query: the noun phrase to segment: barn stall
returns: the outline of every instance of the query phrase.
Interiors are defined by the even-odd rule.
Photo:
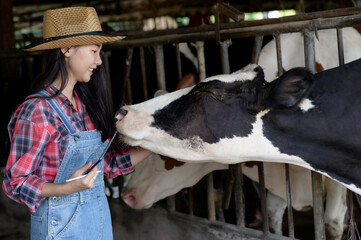
[[[314,32],[323,29],[335,29],[339,40],[339,63],[344,64],[343,51],[342,28],[359,25],[361,21],[360,9],[356,7],[308,13],[289,17],[252,21],[244,21],[243,9],[222,3],[218,3],[208,7],[215,17],[215,24],[169,30],[159,30],[136,32],[129,31],[128,38],[121,42],[105,46],[104,61],[111,83],[115,109],[125,103],[130,104],[149,99],[157,88],[172,91],[176,82],[181,78],[184,64],[181,60],[179,47],[179,43],[194,43],[190,46],[196,50],[198,69],[198,76],[200,80],[215,74],[232,72],[251,62],[257,63],[260,50],[264,43],[263,38],[270,37],[276,39],[278,72],[282,74],[281,44],[280,34],[290,32],[302,32],[304,36],[306,66],[315,71]],[[130,209],[117,199],[110,199],[114,224],[115,239],[134,237],[141,239],[182,239],[186,237],[190,239],[295,239],[326,239],[323,215],[323,199],[321,178],[320,174],[312,173],[314,200],[313,213],[302,217],[300,222],[293,216],[290,184],[287,184],[288,213],[285,217],[287,224],[283,237],[271,233],[267,219],[266,192],[263,171],[263,164],[259,163],[259,197],[249,198],[248,194],[255,194],[251,182],[242,176],[241,165],[232,166],[227,173],[229,180],[228,189],[225,189],[224,202],[221,207],[229,215],[230,208],[233,216],[226,220],[216,213],[219,208],[215,203],[214,174],[210,174],[199,183],[206,185],[207,199],[201,203],[196,202],[202,198],[194,191],[201,187],[196,186],[187,190],[190,196],[186,212],[177,205],[179,194],[166,200],[167,210],[162,209],[162,201],[149,210],[136,211]],[[29,80],[33,80],[36,72],[42,67],[42,55],[27,54],[16,51],[3,51],[1,55],[2,62],[16,60],[17,67],[26,78],[22,84],[27,85]],[[259,230],[249,229],[248,211],[257,207],[255,201],[259,201],[262,214],[263,224]],[[6,208],[3,218],[11,215],[11,219],[26,218],[26,213],[20,211],[16,206],[4,200],[2,207]],[[166,77],[169,62],[176,63],[175,76],[170,79]],[[248,52],[234,64],[234,48],[243,53]],[[15,229],[0,236],[10,239],[18,234]],[[358,205],[355,210],[350,212],[349,220],[357,219]],[[299,228],[294,223],[315,224],[305,229]],[[149,68],[155,70],[156,80],[148,76]],[[285,181],[289,182],[288,166],[286,165]],[[349,197],[351,203],[357,203],[357,197]],[[138,72],[137,79],[132,78],[132,71]],[[3,149],[3,160],[6,155],[6,149]],[[205,207],[206,213],[197,210]],[[168,230],[164,229],[163,224],[167,224]],[[13,224],[20,225],[14,221],[9,221]],[[170,51],[173,56],[167,58]],[[227,19],[233,19],[230,24]],[[5,79],[12,78],[7,75]]]

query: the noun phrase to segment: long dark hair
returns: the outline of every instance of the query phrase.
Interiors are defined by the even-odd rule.
[[[107,82],[105,76],[103,65],[99,65],[93,72],[90,82],[86,83],[79,82],[75,85],[74,89],[83,103],[85,104],[87,111],[96,129],[101,132],[103,141],[107,138],[111,137],[115,130],[113,114],[112,114],[110,94],[108,93]],[[53,97],[58,96],[64,89],[68,80],[68,74],[64,56],[60,49],[53,50],[48,50],[46,54],[46,59],[47,65],[44,72],[40,75],[37,78],[30,89],[29,95],[42,90],[51,85],[59,74],[61,75],[61,85],[59,91]]]

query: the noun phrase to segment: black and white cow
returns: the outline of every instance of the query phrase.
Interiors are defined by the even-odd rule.
[[[201,174],[188,174],[186,166],[192,163],[188,163],[174,169],[178,172],[173,174],[173,169],[169,170],[164,173],[173,177],[159,176],[160,172],[158,169],[156,179],[150,167],[137,169],[136,175],[132,176],[131,182],[123,196],[126,202],[133,207],[145,207],[141,204],[151,205],[155,200],[154,196],[162,192],[162,196],[171,194],[170,190],[171,186],[183,186],[177,179],[183,182],[183,179],[192,179]],[[273,198],[271,192],[269,192],[268,201],[268,207],[270,212],[271,222],[276,232],[281,233],[282,217],[283,213],[286,206],[286,202],[278,197],[279,196],[285,199],[283,178],[280,179],[279,176],[284,176],[284,169],[282,164],[266,163],[265,170],[271,180],[267,180],[268,185],[266,187],[276,194]],[[331,229],[335,229],[334,235],[336,240],[342,233],[342,221],[346,208],[345,203],[341,204],[340,201],[344,203],[345,190],[335,182],[326,178],[325,181],[325,190],[327,193],[327,203],[325,213],[325,220]],[[318,72],[338,65],[337,57],[330,58],[329,55],[337,56],[337,43],[335,30],[321,30],[315,43],[316,55],[316,64]],[[310,184],[302,184],[306,181],[310,180],[310,174],[306,169],[291,165],[291,169],[294,174],[291,180],[294,208],[298,210],[302,209],[306,206],[312,206],[312,198],[310,190]],[[295,33],[291,34],[282,34],[281,36],[283,65],[286,70],[298,65],[303,65],[304,59],[302,58],[303,49],[294,46],[303,45],[303,39],[300,34]],[[359,58],[361,53],[360,43],[361,39],[360,35],[354,28],[344,28],[344,41],[345,45],[344,52],[346,62]],[[271,41],[262,49],[259,63],[265,68],[265,78],[271,80],[277,75],[277,68],[275,58],[275,42]],[[245,168],[244,173],[253,179],[258,179],[252,169]],[[145,187],[143,182],[136,180],[142,179],[145,175],[152,179]],[[163,179],[167,181],[169,186],[165,187],[161,187]],[[294,55],[302,56],[298,58],[294,58]],[[154,184],[158,186],[155,191]],[[145,193],[141,189],[147,189]],[[150,164],[155,164],[156,160]],[[273,207],[276,203],[277,208]],[[135,176],[144,176],[139,178]]]
[[[361,101],[360,93],[361,89],[361,59],[342,66],[314,74],[304,68],[294,68],[270,83],[265,81],[263,71],[260,66],[252,64],[235,73],[210,77],[190,88],[179,90],[136,105],[123,107],[117,117],[122,120],[117,122],[117,128],[123,140],[130,145],[144,147],[154,152],[184,161],[214,161],[228,164],[253,160],[268,162],[278,162],[289,163],[317,171],[341,183],[356,193],[361,194],[361,180],[359,176],[359,164],[361,140],[361,127],[358,123],[361,116],[361,112],[358,107]]]

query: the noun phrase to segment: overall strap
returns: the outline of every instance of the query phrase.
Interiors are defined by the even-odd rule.
[[[56,98],[52,98],[50,99],[46,99],[47,101],[50,105],[56,112],[60,118],[71,135],[73,135],[77,132],[76,131],[70,122],[70,121],[63,111],[58,103],[55,99]],[[50,97],[51,95],[45,90],[43,90],[39,92],[35,95],[40,95],[46,97]]]

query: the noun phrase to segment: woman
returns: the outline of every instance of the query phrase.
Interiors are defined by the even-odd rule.
[[[100,54],[102,43],[119,40],[125,37],[103,33],[95,9],[90,7],[71,7],[45,11],[43,22],[43,32],[44,40],[25,47],[26,51],[48,50],[49,57],[47,69],[33,88],[32,93],[18,108],[12,117],[8,126],[11,143],[11,148],[4,176],[3,189],[8,196],[18,202],[27,205],[31,212],[31,239],[112,239],[112,229],[109,208],[104,192],[104,173],[110,178],[133,171],[133,166],[147,157],[151,153],[143,149],[122,150],[119,154],[114,150],[108,152],[100,163],[85,175],[85,173],[101,156],[106,149],[109,139],[115,131],[112,114],[108,104],[104,75],[102,70]]]

